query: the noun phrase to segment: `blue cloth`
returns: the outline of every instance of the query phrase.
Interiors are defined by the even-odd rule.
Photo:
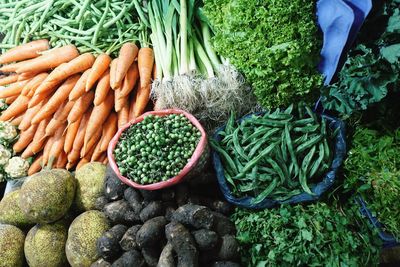
[[[287,200],[283,201],[278,201],[273,199],[267,198],[260,203],[256,204],[252,204],[253,197],[247,197],[237,198],[233,195],[224,175],[224,169],[219,154],[214,150],[212,150],[213,163],[220,189],[227,201],[235,205],[246,208],[256,209],[271,208],[279,204],[284,204],[289,203],[291,204],[316,200],[320,198],[322,194],[332,186],[336,178],[337,173],[346,155],[345,125],[342,121],[326,115],[322,115],[327,121],[331,130],[339,129],[338,133],[335,139],[334,157],[330,169],[324,176],[321,182],[310,188],[314,195],[311,195],[305,192],[298,195],[294,196]],[[220,142],[222,137],[218,134],[226,127],[222,126],[216,131],[213,137],[215,141]],[[247,115],[238,122],[240,122],[253,115]]]

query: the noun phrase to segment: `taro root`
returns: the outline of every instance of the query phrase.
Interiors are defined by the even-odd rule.
[[[174,259],[173,248],[171,244],[171,243],[168,242],[164,247],[160,255],[157,267],[175,267],[175,263]]]
[[[112,169],[110,165],[107,165],[106,171],[106,175],[104,189],[104,194],[108,199],[112,201],[120,199],[124,196],[124,190],[128,187],[120,180]]]
[[[146,266],[146,264],[140,252],[136,250],[129,250],[131,251],[124,252],[121,257],[116,260],[111,266],[114,267],[142,267]]]
[[[206,229],[211,229],[213,225],[214,221],[214,217],[210,209],[206,207],[192,204],[187,204],[180,207],[173,213],[172,217],[172,221],[180,222],[185,225],[189,225],[197,229],[205,228]]]
[[[215,248],[218,242],[218,234],[213,231],[212,231],[205,229],[199,229],[201,230],[193,231],[192,234],[200,250],[210,250]]]
[[[133,249],[137,249],[139,247],[136,242],[136,235],[139,230],[142,226],[143,225],[135,225],[131,227],[124,233],[124,234],[122,238],[119,243],[121,247],[124,251],[128,251]]]
[[[104,210],[105,215],[114,223],[129,223],[136,222],[140,221],[139,215],[133,210],[125,200],[117,200],[119,201],[112,202],[105,205]]]
[[[136,189],[129,187],[124,192],[124,198],[128,203],[133,210],[138,214],[140,213],[143,208],[143,203],[142,205],[143,199],[141,195]]]
[[[121,251],[121,249],[119,245],[119,242],[127,230],[127,226],[120,224],[114,226],[102,235],[97,241],[97,250],[101,257],[102,256],[105,260],[110,260],[116,257]]]
[[[233,260],[238,258],[239,254],[239,245],[234,235],[226,235],[222,237],[222,241],[221,246],[218,253],[218,259],[223,260]]]
[[[161,216],[160,217],[156,217],[146,221],[136,234],[136,241],[139,247],[141,248],[153,246],[158,244],[162,241],[164,240],[165,236],[164,231],[164,227],[167,223],[165,217]]]
[[[213,230],[218,233],[217,234],[221,236],[228,235],[228,234],[233,235],[236,233],[236,229],[234,224],[229,218],[225,216],[220,213],[214,212],[212,212],[214,219],[214,221]]]
[[[150,219],[155,217],[164,215],[164,208],[162,203],[160,202],[162,201],[153,201],[148,204],[148,205],[144,207],[140,213],[140,219],[144,222],[148,221]]]

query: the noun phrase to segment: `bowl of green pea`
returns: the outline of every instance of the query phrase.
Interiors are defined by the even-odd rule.
[[[192,115],[182,110],[174,109],[155,111],[148,112],[126,124],[118,131],[111,141],[108,148],[108,157],[111,167],[122,182],[135,188],[147,190],[157,190],[171,186],[180,182],[185,178],[192,176],[205,166],[209,156],[209,150],[205,131],[197,119]]]

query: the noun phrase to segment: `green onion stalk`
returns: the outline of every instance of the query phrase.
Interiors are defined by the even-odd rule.
[[[146,5],[142,5],[137,12],[143,14],[145,10],[148,16],[150,36],[155,55],[156,69],[156,78],[153,82],[151,96],[156,102],[155,109],[178,108],[183,109],[191,113],[201,120],[209,130],[224,122],[228,118],[231,111],[235,111],[238,116],[250,112],[252,107],[256,106],[256,102],[242,75],[224,59],[217,55],[212,45],[213,33],[208,21],[202,11],[202,1],[192,0],[150,0]]]

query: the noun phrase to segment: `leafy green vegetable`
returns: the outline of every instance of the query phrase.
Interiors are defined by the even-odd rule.
[[[315,9],[315,2],[303,0],[283,1],[257,1],[239,0],[235,1],[221,0],[205,0],[204,8],[207,15],[215,32],[213,43],[216,51],[226,58],[245,75],[246,79],[252,86],[259,103],[263,106],[269,108],[273,107],[286,106],[301,99],[309,101],[314,101],[310,94],[322,84],[322,77],[317,70],[317,66],[321,44],[316,24]]]
[[[345,163],[344,167],[346,178],[344,186],[347,189],[353,189],[360,193],[363,198],[366,202],[369,208],[384,226],[384,230],[400,238],[400,208],[399,204],[400,192],[400,163],[399,159],[400,151],[400,128],[393,133],[380,134],[378,131],[360,127],[355,131],[353,142],[353,148],[349,151],[349,156]]]
[[[338,76],[338,81],[332,85],[324,87],[321,91],[322,97],[322,103],[324,107],[329,110],[334,110],[346,117],[359,110],[366,110],[371,104],[379,102],[385,98],[389,90],[396,90],[400,88],[399,78],[400,72],[400,31],[399,27],[400,15],[400,8],[396,5],[394,1],[386,1],[376,16],[370,17],[360,34],[360,43],[349,52],[349,56]],[[380,33],[376,35],[371,35],[371,31],[373,34]]]
[[[239,209],[231,217],[237,228],[237,238],[240,244],[242,260],[248,266],[370,266],[376,266],[379,260],[379,241],[374,233],[362,222],[354,205],[345,212],[335,206],[331,207],[324,203],[317,203],[305,207],[300,205],[292,206],[283,206],[278,209],[265,210],[257,212]]]

